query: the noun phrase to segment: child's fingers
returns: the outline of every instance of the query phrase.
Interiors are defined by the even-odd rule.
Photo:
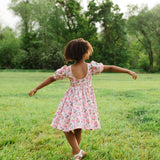
[[[29,93],[30,98],[32,95],[33,97],[33,92],[31,90]]]
[[[34,96],[35,94],[36,93],[32,92],[30,93],[30,97]]]
[[[34,96],[37,91],[37,90],[34,89],[30,91],[29,94],[30,97]]]
[[[137,78],[137,74],[135,73],[134,72],[132,76],[135,81]]]
[[[35,92],[32,92],[32,96],[36,95],[35,94]]]

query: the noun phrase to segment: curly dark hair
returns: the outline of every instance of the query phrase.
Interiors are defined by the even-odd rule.
[[[89,54],[89,56],[92,54],[93,50],[92,45],[87,41],[82,38],[78,38],[80,39],[75,39],[70,41],[65,47],[64,53],[64,57],[67,64],[69,60],[70,61],[76,60],[74,61],[78,62],[81,61],[83,57],[85,54]]]

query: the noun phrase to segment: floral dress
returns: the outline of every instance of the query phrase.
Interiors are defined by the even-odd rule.
[[[73,74],[71,68],[71,64],[70,66],[66,66],[66,65],[57,70],[56,71],[53,76],[55,80],[61,80],[59,79],[69,78],[70,80],[70,86],[66,92],[59,105],[52,122],[51,126],[65,132],[68,132],[72,130],[80,128],[84,130],[94,130],[100,128],[99,114],[98,113],[95,95],[93,88],[91,84],[92,75],[98,74],[103,71],[104,67],[102,63],[98,63],[94,61],[90,62],[92,63],[87,63],[87,72],[86,76],[82,79],[79,79],[75,78]]]

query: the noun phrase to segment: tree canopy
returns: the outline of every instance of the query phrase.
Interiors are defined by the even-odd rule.
[[[160,37],[160,4],[149,10],[147,6],[141,8],[137,6],[128,6],[128,17],[126,20],[120,10],[118,5],[114,4],[111,0],[103,0],[100,4],[95,0],[90,0],[88,4],[88,8],[85,12],[78,0],[56,0],[52,1],[48,0],[12,0],[10,6],[14,13],[21,18],[21,22],[19,26],[20,30],[20,35],[8,27],[4,28],[0,28],[0,68],[18,68],[41,69],[56,69],[65,64],[63,53],[65,45],[72,39],[83,38],[89,41],[92,45],[94,49],[93,55],[90,58],[90,60],[94,59],[95,61],[102,62],[105,64],[110,64],[130,68],[139,68],[151,72],[160,71]],[[100,24],[100,31],[99,33],[96,24]]]

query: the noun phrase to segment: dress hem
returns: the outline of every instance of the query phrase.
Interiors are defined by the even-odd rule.
[[[76,129],[89,130],[94,130],[101,129],[101,127],[94,128],[90,128],[78,127],[68,130],[62,130],[59,128],[52,125],[50,126],[64,132],[68,132],[72,131]]]

